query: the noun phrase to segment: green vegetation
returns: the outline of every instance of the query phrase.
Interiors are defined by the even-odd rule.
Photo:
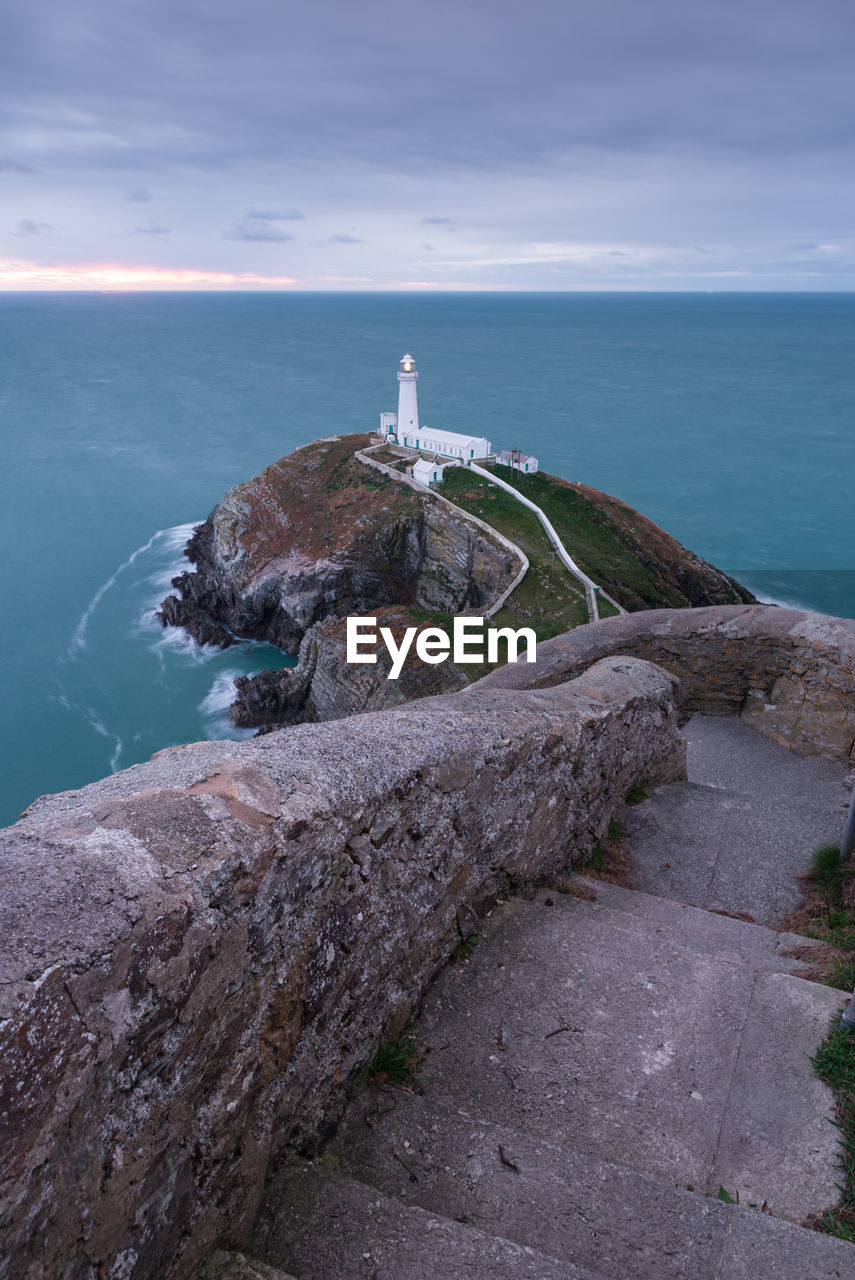
[[[855,985],[855,876],[851,862],[842,863],[839,845],[824,845],[817,849],[805,878],[809,887],[808,900],[796,915],[794,924],[806,935],[826,943],[829,948],[818,976],[837,989],[852,990]],[[844,1026],[838,1013],[832,1020],[829,1032],[813,1060],[815,1072],[834,1090],[837,1112],[836,1123],[840,1131],[840,1158],[843,1180],[838,1186],[842,1196],[837,1207],[811,1219],[810,1226],[855,1243],[855,1034]]]
[[[815,852],[807,879],[812,891],[808,903],[801,913],[800,928],[807,936],[820,940],[833,949],[831,958],[824,967],[823,980],[835,988],[849,990],[855,988],[855,896],[855,871],[851,862],[841,863],[839,845],[824,845]]]
[[[500,477],[542,508],[579,567],[595,581],[614,594],[629,609],[656,607],[686,607],[687,600],[680,590],[643,564],[633,540],[634,528],[624,531],[605,509],[580,489],[541,472],[526,475],[501,466]],[[635,513],[615,502],[615,513],[624,512],[630,519]],[[650,532],[651,526],[645,522],[646,530]]]
[[[452,954],[451,961],[459,963],[469,958],[476,946],[479,940],[478,934],[470,934],[467,938],[462,940],[455,949]]]
[[[606,859],[606,851],[599,842],[594,848],[586,861],[583,865],[583,870],[598,873],[604,870]]]
[[[833,1020],[829,1034],[813,1060],[816,1073],[834,1090],[837,1107],[837,1123],[840,1129],[841,1149],[840,1153],[843,1181],[839,1186],[842,1198],[836,1208],[813,1218],[811,1226],[855,1243],[855,1034],[842,1025],[838,1014]]]
[[[412,1089],[419,1084],[418,1070],[422,1057],[415,1041],[411,1036],[404,1035],[398,1041],[381,1043],[374,1058],[364,1069],[363,1075],[366,1080],[381,1083],[388,1083],[403,1088]]]
[[[608,841],[618,841],[625,835],[625,828],[623,822],[613,816],[610,820],[608,830]]]
[[[589,621],[583,587],[553,555],[553,550],[537,517],[508,494],[467,469],[461,467],[447,469],[442,485],[436,490],[460,507],[482,519],[521,548],[529,559],[530,569],[504,607],[492,619],[492,625],[518,627],[527,625],[534,628],[540,642]],[[603,616],[614,611],[604,601]]]
[[[648,793],[646,789],[640,785],[636,784],[628,791],[625,799],[627,804],[631,805],[635,805],[640,803],[648,797]]]

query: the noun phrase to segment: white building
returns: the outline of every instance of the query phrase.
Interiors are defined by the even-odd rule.
[[[538,471],[538,459],[534,456],[522,453],[518,450],[500,450],[495,457],[496,463],[510,467],[524,473],[532,474]]]
[[[485,438],[467,434],[428,428],[419,424],[416,385],[418,375],[413,357],[409,353],[402,358],[398,374],[399,388],[398,414],[384,413],[380,414],[380,435],[388,439],[393,439],[401,446],[424,452],[429,452],[467,463],[475,459],[487,458],[491,451],[490,441]]]
[[[423,484],[442,483],[444,471],[454,463],[442,463],[419,458],[411,469],[412,476]]]

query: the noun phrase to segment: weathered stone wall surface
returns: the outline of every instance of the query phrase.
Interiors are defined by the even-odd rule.
[[[740,715],[746,722],[799,754],[855,760],[855,621],[757,604],[685,610],[650,610],[587,625],[538,645],[536,665],[520,664],[499,669],[471,686],[472,690],[495,688],[547,688],[576,676],[590,664],[609,655],[626,654],[653,661],[679,677],[678,706],[683,719],[696,711]]]
[[[630,786],[683,773],[683,750],[676,726],[672,677],[650,664],[620,657],[597,663],[582,678],[543,691],[466,691],[344,721],[302,726],[245,742],[202,743],[173,750],[84,789],[39,800],[19,823],[0,834],[3,892],[0,910],[0,1255],[3,1280],[190,1277],[216,1241],[239,1245],[255,1215],[269,1157],[287,1144],[309,1138],[342,1107],[347,1076],[372,1053],[381,1033],[396,1035],[439,965],[506,886],[559,872],[591,848]]]

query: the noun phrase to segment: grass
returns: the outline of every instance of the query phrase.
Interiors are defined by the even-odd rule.
[[[829,1033],[813,1060],[815,1072],[834,1090],[837,1110],[837,1122],[841,1131],[841,1148],[840,1153],[843,1181],[839,1186],[841,1198],[837,1208],[812,1218],[810,1226],[855,1243],[855,1034],[842,1025],[838,1014],[834,1019]]]
[[[410,1036],[404,1035],[398,1041],[381,1043],[373,1059],[364,1069],[363,1078],[367,1081],[392,1084],[398,1087],[412,1090],[419,1084],[418,1071],[422,1056],[414,1039]]]
[[[452,962],[460,963],[469,958],[476,946],[479,940],[478,934],[470,934],[467,938],[461,941],[452,953]]]
[[[581,870],[592,877],[627,887],[632,887],[632,859],[623,842],[626,833],[624,823],[614,815],[609,821],[605,835],[593,848],[587,859],[582,863]]]
[[[536,516],[509,494],[464,468],[449,468],[436,491],[465,510],[477,516],[520,547],[529,559],[529,570],[504,607],[491,621],[491,625],[519,627],[526,625],[533,627],[540,642],[589,621],[583,588],[553,555],[552,548]]]
[[[635,805],[640,803],[647,798],[649,793],[643,786],[636,784],[626,794],[625,800],[628,805]]]
[[[818,977],[835,988],[851,991],[855,985],[855,876],[851,862],[841,863],[839,845],[823,845],[815,851],[807,877],[807,900],[792,922],[802,933],[828,944],[826,958],[820,962]],[[843,1181],[838,1184],[841,1195],[838,1207],[810,1218],[809,1226],[855,1243],[855,1034],[841,1023],[840,1015],[835,1015],[826,1037],[813,1060],[815,1072],[835,1091],[836,1121],[840,1131],[840,1158]]]
[[[654,607],[686,607],[686,599],[678,589],[660,577],[649,572],[614,521],[599,505],[578,488],[559,483],[545,472],[528,476],[503,467],[496,470],[502,479],[511,484],[543,510],[580,568],[607,590],[614,592],[621,603],[631,609]]]
[[[841,863],[839,846],[825,844],[814,853],[810,870],[805,878],[809,887],[807,904],[797,913],[797,928],[808,936],[823,942],[831,949],[820,976],[829,985],[843,990],[855,988],[855,870],[851,862]]]
[[[602,845],[597,843],[586,861],[583,865],[583,869],[590,872],[599,873],[604,870],[606,861],[606,852]]]

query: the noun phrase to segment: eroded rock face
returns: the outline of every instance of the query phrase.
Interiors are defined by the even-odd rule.
[[[855,760],[855,621],[756,604],[691,610],[651,610],[584,626],[538,645],[536,665],[519,664],[502,668],[479,680],[472,688],[547,688],[571,678],[605,655],[626,654],[654,661],[678,677],[678,706],[683,719],[697,711],[718,714],[739,714],[748,723],[795,752]]]
[[[310,627],[330,615],[369,614],[379,607],[399,605],[457,613],[476,608],[500,593],[517,571],[516,559],[507,548],[427,494],[419,493],[361,465],[352,455],[370,437],[348,436],[341,440],[318,441],[271,465],[257,476],[230,490],[192,537],[186,552],[196,568],[174,580],[178,593],[164,601],[161,612],[163,623],[183,626],[200,642],[228,646],[238,637],[264,640],[295,654]]]
[[[509,885],[557,873],[588,853],[630,786],[682,775],[683,748],[677,732],[672,677],[647,663],[617,657],[589,669],[582,681],[533,692],[469,690],[331,724],[303,725],[245,742],[204,743],[175,749],[77,792],[44,798],[0,837],[4,893],[0,902],[0,1206],[5,1280],[191,1277],[216,1242],[240,1246],[256,1215],[269,1158],[287,1144],[305,1143],[342,1110],[349,1074],[372,1054],[383,1029],[395,1034],[465,927]]]
[[[411,651],[397,680],[387,679],[392,659],[384,644],[377,645],[375,664],[351,664],[346,661],[346,621],[332,615],[308,629],[301,643],[298,666],[236,679],[236,698],[230,709],[230,720],[239,727],[258,727],[320,722],[399,705],[417,698],[461,690],[469,683],[466,675],[449,660],[437,665],[422,664]],[[373,610],[378,626],[390,626],[399,644],[405,628],[412,624],[412,618],[395,609]]]

